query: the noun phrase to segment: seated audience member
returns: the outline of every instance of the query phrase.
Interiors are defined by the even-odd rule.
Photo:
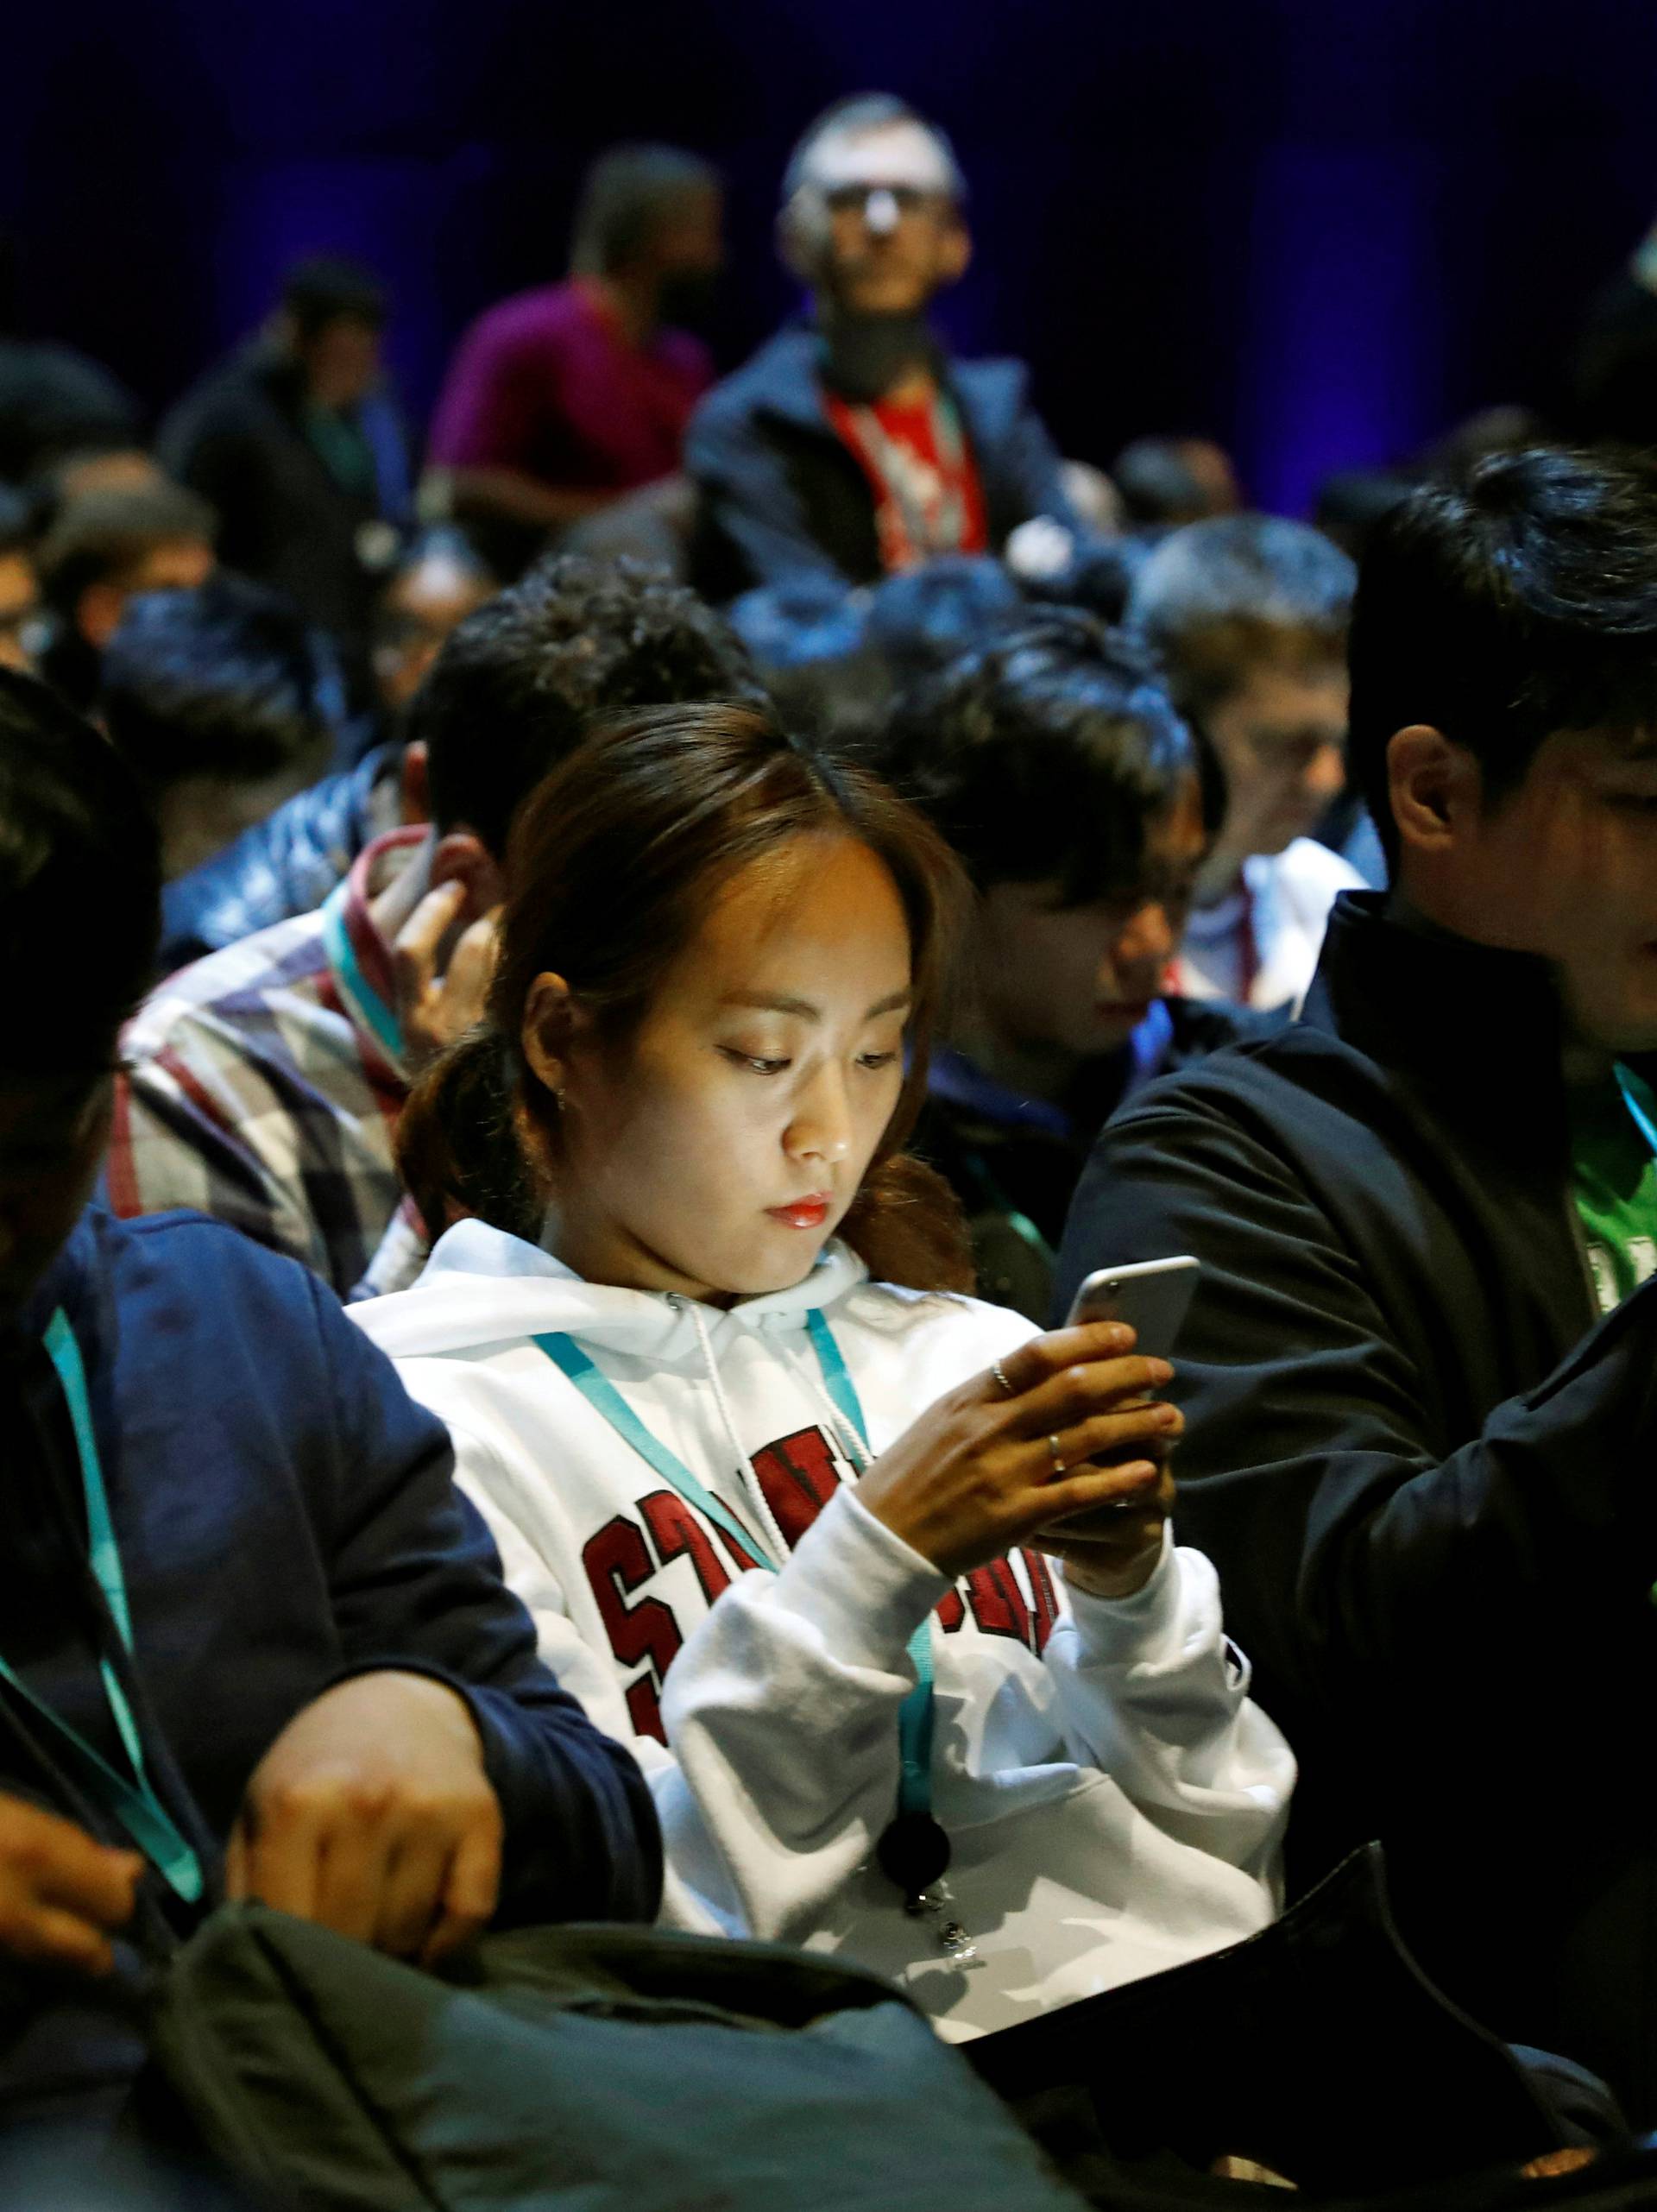
[[[355,765],[324,776],[243,833],[220,854],[164,886],[159,974],[164,975],[276,923],[320,907],[367,845],[388,830],[426,820],[424,753],[404,744],[401,724],[413,697],[449,632],[495,593],[496,582],[458,532],[438,526],[421,532],[406,549],[383,595],[375,621],[374,673],[382,717],[397,733],[370,747]]]
[[[1163,691],[1146,656],[1081,614],[1050,612],[961,660],[900,703],[885,753],[887,772],[939,829],[965,866],[976,893],[956,1007],[933,1062],[914,1147],[947,1175],[967,1216],[982,1295],[1044,1323],[1052,1311],[1054,1260],[1074,1186],[1103,1119],[1158,1072],[1234,1039],[1250,1018],[1238,1011],[1162,996],[1207,840],[1195,742]]]
[[[1203,869],[1176,971],[1177,987],[1190,998],[1223,998],[1263,1010],[1298,1006],[1314,970],[1330,907],[1339,891],[1360,885],[1358,872],[1310,835],[1344,785],[1348,687],[1344,653],[1355,574],[1351,563],[1317,530],[1279,517],[1244,515],[1187,526],[1163,541],[1134,580],[1129,619],[1160,654],[1175,701],[1210,743],[1224,780],[1225,818]]]
[[[193,1205],[310,1265],[343,1297],[411,1280],[424,1258],[424,1234],[400,1206],[392,1137],[413,1072],[476,1017],[488,977],[511,818],[523,796],[578,741],[590,716],[646,703],[728,696],[753,681],[737,641],[694,595],[639,570],[604,570],[568,557],[545,563],[457,627],[417,694],[408,735],[424,752],[431,822],[392,829],[367,847],[320,911],[282,922],[200,961],[159,987],[129,1025],[107,1172],[110,1203],[124,1218]]]
[[[1203,438],[1147,436],[1131,442],[1111,463],[1110,476],[1119,496],[1127,526],[1139,529],[1167,529],[1236,513],[1243,501],[1232,458],[1220,445]]]
[[[27,671],[31,665],[29,633],[39,606],[39,590],[32,550],[28,508],[21,499],[0,488],[0,665]]]
[[[718,598],[808,569],[830,571],[861,585],[942,553],[999,552],[1017,526],[1042,514],[1081,532],[1063,484],[1062,464],[1029,402],[1025,369],[1013,361],[951,361],[926,319],[931,300],[964,272],[970,255],[963,180],[947,137],[895,98],[871,94],[837,104],[811,126],[793,153],[785,177],[778,234],[784,261],[811,292],[810,324],[783,330],[701,405],[686,442],[687,464],[701,495],[700,540],[693,578]]]
[[[126,442],[78,446],[35,472],[28,483],[28,494],[36,515],[36,530],[44,536],[63,507],[72,501],[95,492],[149,490],[169,481],[149,449]]]
[[[1371,1835],[1387,1843],[1399,1925],[1440,1987],[1503,2035],[1558,2049],[1606,2075],[1641,2128],[1657,2122],[1656,1948],[1643,1900],[1657,1880],[1657,1835],[1629,1724],[1652,1672],[1657,1369],[1657,475],[1603,457],[1535,450],[1480,463],[1462,486],[1423,487],[1378,528],[1363,570],[1351,632],[1353,761],[1393,862],[1394,892],[1341,900],[1302,1022],[1270,1042],[1224,1053],[1154,1087],[1106,1127],[1077,1195],[1061,1258],[1062,1295],[1094,1265],[1193,1252],[1205,1270],[1177,1353],[1191,1438],[1181,1456],[1181,1526],[1214,1558],[1267,1706],[1291,1730],[1309,1780],[1290,1855],[1299,1883]]]
[[[264,330],[212,370],[178,404],[162,425],[157,448],[171,474],[209,501],[221,520],[220,552],[226,564],[287,595],[346,650],[355,675],[365,657],[374,602],[412,507],[406,429],[384,384],[381,351],[387,302],[377,279],[350,262],[318,258],[295,265],[284,280],[280,304]]]
[[[919,1101],[957,871],[936,833],[863,771],[835,767],[757,710],[726,703],[611,723],[547,779],[523,810],[487,1020],[423,1078],[399,1138],[407,1175],[430,1219],[460,1212],[416,1289],[356,1311],[419,1398],[452,1426],[461,1478],[492,1522],[558,1675],[646,1768],[666,1832],[668,1924],[827,1948],[900,1980],[951,2039],[971,2038],[1234,1941],[1272,1918],[1274,1855],[1294,1762],[1226,1652],[1212,1571],[1166,1538],[1163,1449],[1180,1423],[1152,1400],[1170,1370],[1122,1353],[1126,1333],[1104,1325],[1043,1338],[1022,1318],[956,1295],[971,1269],[946,1187],[897,1148]],[[1113,1504],[1102,1532],[1073,1516]]]
[[[151,961],[160,873],[141,795],[113,748],[35,683],[0,672],[0,930],[9,1007],[0,1074],[0,1398],[3,1399],[8,1525],[0,1574],[0,2126],[51,2118],[91,2126],[110,2114],[142,2058],[140,1962],[124,1932],[157,1913],[182,1933],[221,1895],[253,1896],[400,1955],[436,1959],[487,1922],[650,1915],[658,1893],[658,1844],[647,1794],[627,1755],[600,1736],[537,1660],[532,1623],[503,1588],[484,1528],[452,1486],[449,1440],[311,1276],[213,1223],[179,1217],[127,1227],[85,1204],[108,1128],[117,1028]]]
[[[700,340],[679,325],[701,322],[723,263],[721,186],[715,169],[696,156],[665,145],[618,146],[596,161],[583,182],[574,224],[570,278],[516,295],[488,310],[462,338],[432,420],[428,463],[451,511],[473,521],[503,526],[522,559],[547,533],[580,522],[641,486],[660,485],[679,470],[685,426],[712,379],[712,361]]]
[[[223,574],[194,589],[146,593],[130,600],[104,655],[98,717],[145,792],[159,827],[163,880],[171,882],[206,860],[316,778],[328,765],[335,738],[330,713],[339,703],[339,681],[330,644],[286,599],[239,577]]]
[[[211,510],[192,493],[163,480],[149,486],[99,489],[71,497],[61,505],[40,545],[39,561],[45,613],[38,660],[41,672],[71,705],[89,711],[100,689],[102,654],[119,625],[129,598],[145,592],[196,589],[215,570],[215,519]]]

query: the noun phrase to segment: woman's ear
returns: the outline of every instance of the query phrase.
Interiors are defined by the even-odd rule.
[[[580,1012],[566,980],[554,973],[543,973],[536,977],[526,997],[520,1040],[526,1062],[539,1082],[561,1103],[569,1069],[569,1056],[581,1024]]]

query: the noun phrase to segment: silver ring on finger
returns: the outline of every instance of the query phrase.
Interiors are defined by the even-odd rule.
[[[1062,1477],[1067,1471],[1062,1454],[1059,1440],[1057,1434],[1049,1434],[1046,1440],[1053,1465],[1055,1478]]]
[[[992,1363],[992,1376],[1002,1390],[1010,1398],[1017,1394],[1006,1374],[999,1358]]]

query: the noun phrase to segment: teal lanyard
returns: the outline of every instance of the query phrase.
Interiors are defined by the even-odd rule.
[[[322,913],[324,948],[331,967],[394,1067],[402,1065],[403,1041],[396,1014],[369,981],[362,969],[345,923],[343,909],[350,895],[349,879],[340,884],[324,904]]]
[[[68,1746],[89,1785],[180,1899],[193,1903],[204,1894],[201,1862],[158,1799],[146,1769],[140,1734],[127,1695],[108,1656],[101,1655],[98,1668],[107,1701],[132,1769],[131,1780],[118,1772],[0,1657],[0,1679]],[[129,1607],[91,1419],[84,1364],[72,1329],[60,1308],[53,1316],[42,1339],[65,1396],[79,1460],[87,1514],[90,1565],[128,1657],[134,1650]]]
[[[1654,1155],[1657,1157],[1657,1127],[1641,1095],[1642,1092],[1648,1099],[1652,1095],[1645,1085],[1629,1069],[1619,1062],[1615,1067],[1616,1078],[1625,1106]]]
[[[537,1334],[533,1341],[564,1373],[610,1427],[686,1501],[772,1572],[780,1565],[677,1457],[653,1434],[579,1345],[565,1333]],[[934,1718],[934,1673],[929,1620],[913,1635],[907,1648],[917,1673],[917,1685],[904,1699],[899,1716],[900,1780],[899,1809],[902,1813],[929,1814]],[[847,1453],[860,1473],[871,1455],[866,1425],[856,1389],[828,1322],[818,1309],[808,1314],[807,1326],[828,1396],[862,1449]]]

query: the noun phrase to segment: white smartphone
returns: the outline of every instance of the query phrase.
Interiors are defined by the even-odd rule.
[[[1175,1342],[1188,1310],[1200,1270],[1200,1261],[1189,1255],[1103,1269],[1092,1273],[1080,1287],[1069,1313],[1068,1325],[1110,1320],[1125,1323],[1136,1330],[1137,1354],[1171,1358]]]

